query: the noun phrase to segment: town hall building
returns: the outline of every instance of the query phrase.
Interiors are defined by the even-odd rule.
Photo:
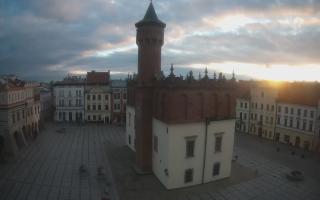
[[[229,177],[231,172],[231,165],[233,152],[235,120],[235,109],[237,93],[237,84],[233,75],[232,80],[227,80],[221,73],[210,78],[206,69],[203,78],[196,80],[191,70],[186,77],[174,75],[174,65],[170,69],[170,75],[166,77],[161,70],[161,49],[164,42],[164,32],[166,25],[157,16],[152,3],[151,2],[143,19],[135,24],[137,31],[136,42],[138,46],[138,76],[129,76],[128,87],[128,97],[126,115],[126,143],[135,153],[136,159],[135,170],[139,173],[153,173],[167,189],[180,188],[209,182]]]

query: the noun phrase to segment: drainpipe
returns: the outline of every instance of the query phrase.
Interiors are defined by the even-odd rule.
[[[275,137],[276,133],[277,121],[278,116],[277,115],[278,105],[276,100],[275,102],[275,117],[274,121],[275,119],[274,128],[273,140],[276,144]],[[279,137],[280,139],[280,134]]]
[[[313,137],[311,150],[315,152],[316,152],[316,149],[314,149],[316,144],[315,145],[316,140],[317,136],[316,138],[318,123],[317,125],[318,119],[318,115],[319,115],[317,106],[315,107],[316,109],[315,116],[314,131],[313,130],[314,134]]]
[[[205,132],[204,147],[204,151],[203,162],[202,177],[202,184],[204,184],[205,166],[206,164],[206,157],[207,143],[208,127],[209,123],[210,125],[210,120],[209,118],[205,118]]]

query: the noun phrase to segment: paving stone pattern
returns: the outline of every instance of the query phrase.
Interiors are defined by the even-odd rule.
[[[84,126],[80,126],[72,124],[53,124],[46,124],[46,128],[33,143],[22,149],[20,154],[16,160],[0,165],[0,200],[46,200],[99,200],[103,197],[108,197],[106,190],[110,189],[110,199],[115,200],[119,199],[118,191],[120,186],[115,184],[116,175],[122,170],[132,170],[125,166],[118,165],[111,173],[110,152],[114,148],[112,162],[119,162],[126,158],[132,163],[133,152],[124,147],[124,128],[112,126],[88,124]],[[246,141],[236,145],[235,152],[238,156],[237,164],[249,169],[257,175],[240,182],[223,185],[227,180],[211,184],[178,190],[167,191],[161,184],[149,184],[157,181],[153,175],[140,178],[153,181],[142,182],[142,187],[153,192],[147,193],[131,188],[127,191],[120,190],[128,194],[130,200],[137,199],[141,200],[145,199],[152,200],[160,199],[195,200],[224,200],[228,199],[243,200],[268,199],[277,200],[320,199],[320,181],[307,173],[305,180],[298,183],[288,181],[285,176],[286,172],[294,169],[294,162],[300,163],[304,162],[310,166],[311,161],[295,160],[288,155],[288,165],[254,148],[249,146],[248,141],[256,145],[257,141],[251,139],[246,136],[240,136],[240,140]],[[106,179],[97,179],[97,169],[102,165],[106,175]],[[80,165],[85,165],[87,173],[79,174]],[[130,185],[130,181],[134,183],[133,177],[128,177],[123,184]],[[66,128],[65,133],[56,133],[60,128]],[[272,144],[265,143],[259,146],[271,146]],[[315,168],[320,169],[315,161]]]
[[[23,148],[20,154],[16,160],[5,164],[0,164],[0,200],[24,199],[29,200],[43,200],[47,199],[58,200],[91,200],[99,200],[103,197],[110,197],[113,199],[118,199],[108,161],[106,151],[106,142],[110,141],[124,146],[124,132],[123,128],[91,124],[83,126],[66,124],[48,124],[36,140],[28,146]],[[102,166],[106,175],[105,179],[97,179],[97,168]],[[87,170],[86,174],[79,174],[79,168],[81,165],[85,165]],[[55,131],[66,127],[65,133],[58,133]],[[104,191],[111,187],[109,194]]]

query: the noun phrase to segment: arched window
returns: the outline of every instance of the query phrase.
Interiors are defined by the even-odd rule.
[[[161,117],[164,118],[165,116],[165,111],[166,113],[165,109],[166,109],[165,103],[166,95],[164,92],[161,97],[161,103],[160,101],[161,109]]]
[[[228,94],[225,95],[226,99],[226,108],[227,110],[226,117],[230,117],[231,115],[231,96]]]
[[[154,111],[154,114],[157,118],[158,114],[158,105],[157,101],[158,103],[159,94],[157,91],[155,94],[154,101],[155,99],[154,105],[154,109],[153,107]]]
[[[218,115],[219,109],[218,100],[218,96],[215,92],[213,95],[212,93],[212,104],[211,102],[212,106],[212,112],[211,112],[213,116],[213,117],[217,117]]]
[[[198,93],[197,95],[199,104],[198,105],[198,116],[201,118],[205,117],[204,116],[204,98],[202,93]]]
[[[187,120],[188,118],[188,98],[186,94],[182,94],[180,98],[182,99],[182,109],[184,109],[180,112],[183,112],[184,119]]]

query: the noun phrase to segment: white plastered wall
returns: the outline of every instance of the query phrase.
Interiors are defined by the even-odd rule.
[[[171,189],[196,185],[224,178],[230,176],[234,139],[234,128],[235,120],[228,120],[209,122],[207,134],[206,158],[204,163],[205,141],[205,122],[169,125],[162,122],[154,118],[153,123],[153,141],[156,135],[158,138],[158,152],[153,151],[153,171],[160,181],[167,189]],[[194,156],[190,158],[186,158],[186,138],[195,136],[195,143]],[[223,135],[222,144],[222,151],[218,153],[214,152],[215,133]],[[185,169],[193,168],[193,181],[189,183],[184,182]],[[216,176],[212,177],[213,165],[216,162],[220,162],[220,174]],[[164,173],[167,168],[168,174]],[[203,167],[205,162],[205,170]],[[203,178],[203,170],[205,171]]]
[[[134,152],[135,150],[135,108],[131,106],[127,106],[126,111],[126,136],[125,141],[126,139],[126,143]],[[129,136],[131,139],[131,143],[129,143]]]

